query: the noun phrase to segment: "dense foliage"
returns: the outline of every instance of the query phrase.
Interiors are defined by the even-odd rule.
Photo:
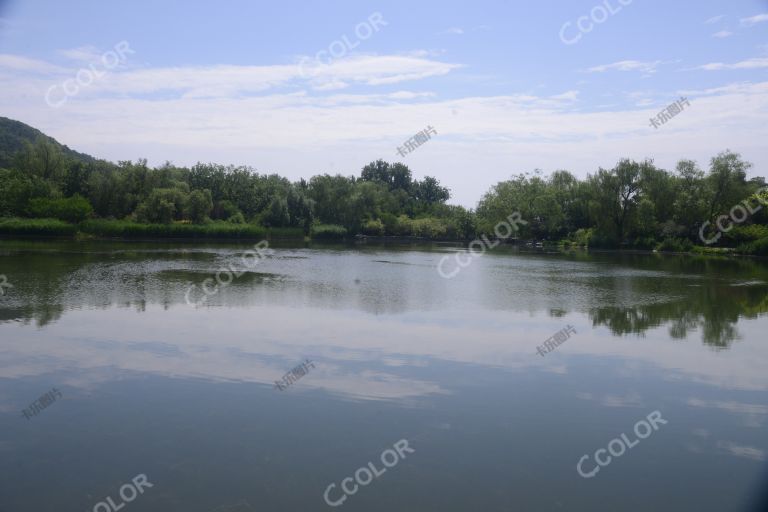
[[[652,161],[636,162],[623,159],[611,170],[601,169],[580,181],[567,171],[557,171],[547,178],[538,173],[518,175],[493,187],[481,200],[476,212],[479,230],[487,232],[512,211],[519,211],[528,224],[521,227],[520,237],[528,239],[559,240],[566,239],[579,244],[607,247],[657,248],[661,250],[689,250],[693,244],[703,244],[699,232],[706,221],[711,221],[704,233],[708,241],[717,217],[729,214],[732,208],[751,198],[750,209],[757,210],[739,224],[732,221],[721,222],[727,229],[717,241],[718,245],[732,246],[768,237],[766,209],[753,196],[765,186],[764,178],[747,179],[746,172],[751,165],[732,152],[726,151],[712,158],[708,172],[703,172],[694,161],[681,160],[673,173],[656,167]],[[760,201],[768,205],[768,196],[763,194]]]
[[[277,230],[328,239],[360,234],[372,236],[414,236],[433,239],[469,239],[480,233],[493,233],[496,225],[517,211],[527,222],[515,236],[519,238],[595,247],[617,247],[685,251],[701,244],[700,227],[709,220],[708,234],[712,234],[715,220],[765,187],[764,178],[746,179],[750,164],[729,150],[713,157],[706,172],[689,160],[681,160],[673,172],[658,168],[650,161],[621,160],[612,170],[601,169],[581,180],[563,169],[545,177],[539,172],[520,174],[497,184],[481,198],[476,211],[447,204],[450,192],[431,176],[416,181],[407,165],[379,160],[364,166],[359,177],[323,174],[293,182],[276,174],[260,174],[249,168],[200,163],[190,168],[167,164],[151,169],[145,160],[110,163],[74,153],[42,134],[31,142],[26,140],[0,172],[0,218],[49,218],[88,226],[93,234],[180,236],[188,234],[237,237]],[[768,215],[759,202],[749,216],[721,234],[713,247],[735,247],[744,252],[765,253]]]
[[[360,177],[324,174],[294,183],[275,174],[259,174],[249,168],[200,163],[190,168],[173,166],[169,163],[154,169],[148,167],[146,161],[112,163],[94,160],[87,162],[69,157],[54,143],[40,136],[33,144],[28,142],[14,157],[7,169],[0,169],[0,217],[47,217],[79,223],[89,217],[122,220],[143,224],[206,223],[221,221],[232,224],[253,224],[269,228],[299,228],[306,234],[313,232],[338,235],[368,232],[372,234],[464,238],[474,235],[470,212],[460,207],[445,205],[450,193],[434,178],[414,179],[409,168],[401,163],[391,164],[380,160],[363,167]]]

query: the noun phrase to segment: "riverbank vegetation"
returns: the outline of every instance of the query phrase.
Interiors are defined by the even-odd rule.
[[[67,236],[77,233],[100,237],[150,238],[155,237],[254,238],[266,236],[329,238],[368,236],[414,237],[437,240],[469,240],[481,234],[493,234],[495,226],[516,211],[527,221],[514,238],[572,247],[653,249],[664,251],[686,252],[705,245],[715,250],[729,248],[742,253],[767,255],[768,248],[768,216],[763,204],[768,203],[764,178],[746,179],[750,165],[734,152],[725,151],[712,158],[706,171],[690,160],[681,160],[672,172],[656,167],[652,161],[621,160],[611,169],[599,169],[582,180],[562,169],[547,176],[539,172],[517,174],[491,188],[480,200],[475,210],[448,204],[451,193],[430,175],[418,181],[406,165],[378,160],[363,167],[359,175],[317,175],[294,182],[275,174],[261,174],[250,168],[203,163],[187,168],[168,163],[152,169],[145,160],[110,163],[65,149],[50,138],[40,136],[0,162],[0,234],[52,235]],[[716,219],[747,199],[753,200],[748,217],[738,223],[729,220],[720,234],[712,230]],[[700,228],[708,222],[706,233]]]

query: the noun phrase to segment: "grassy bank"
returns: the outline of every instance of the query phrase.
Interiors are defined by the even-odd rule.
[[[268,228],[254,224],[238,224],[222,221],[213,221],[202,224],[179,222],[168,224],[149,224],[120,220],[91,219],[78,223],[71,223],[56,219],[0,218],[0,236],[92,238],[143,239],[194,239],[251,240],[271,239],[302,240],[306,238],[301,228]],[[569,239],[557,241],[542,241],[539,246],[563,250],[583,249],[602,250],[627,250],[726,256],[735,255],[768,256],[768,237],[755,240],[741,239],[736,247],[714,247],[694,245],[686,239],[669,239],[644,245],[636,244],[620,248],[603,246],[588,236],[576,236]],[[310,238],[314,240],[340,240],[354,238],[342,226],[318,224],[312,227]],[[436,238],[408,236],[394,237],[369,236],[365,239],[382,241],[419,242],[449,240],[441,237]],[[537,245],[532,241],[527,243],[521,240],[518,245]]]
[[[251,224],[236,224],[225,222],[213,222],[202,224],[176,223],[168,224],[145,224],[127,221],[96,219],[74,224],[54,219],[36,219],[6,218],[0,220],[0,235],[41,236],[73,236],[103,238],[148,239],[262,239],[267,238],[304,239],[304,234],[300,228],[268,228]]]
[[[46,236],[44,237],[57,236],[74,236],[78,230],[76,225],[55,219],[31,219],[9,218],[0,218],[0,235]]]

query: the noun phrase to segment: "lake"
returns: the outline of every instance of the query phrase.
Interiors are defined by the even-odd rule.
[[[647,254],[560,253],[499,247],[476,259],[452,245],[337,245],[276,243],[254,258],[251,244],[4,241],[0,241],[0,271],[8,283],[0,302],[0,512],[281,511],[737,511],[758,510],[757,497],[768,482],[768,264],[755,260]],[[440,261],[458,273],[447,279],[438,272]]]

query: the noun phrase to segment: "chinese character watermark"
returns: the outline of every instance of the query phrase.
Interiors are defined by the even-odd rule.
[[[56,401],[57,397],[62,398],[61,392],[54,388],[52,390],[43,395],[32,403],[30,406],[30,410],[26,409],[26,408],[22,410],[22,415],[28,420],[37,415],[44,409]]]
[[[308,367],[315,368],[314,363],[307,359],[305,362],[297,366],[283,376],[280,381],[275,381],[275,388],[282,391],[308,373]]]
[[[571,334],[576,334],[575,327],[568,325],[546,340],[543,345],[537,347],[537,353],[543,357],[547,353],[551,352],[560,345],[570,338]],[[547,350],[543,352],[542,348],[546,348]]]
[[[405,157],[409,153],[413,151],[418,147],[432,138],[430,134],[437,135],[435,128],[429,125],[427,128],[419,132],[413,136],[404,143],[404,147],[398,147],[397,151],[400,156]]]
[[[683,111],[685,105],[690,106],[689,100],[682,96],[680,99],[669,105],[653,118],[650,118],[650,125],[656,129],[660,126],[664,124]]]

